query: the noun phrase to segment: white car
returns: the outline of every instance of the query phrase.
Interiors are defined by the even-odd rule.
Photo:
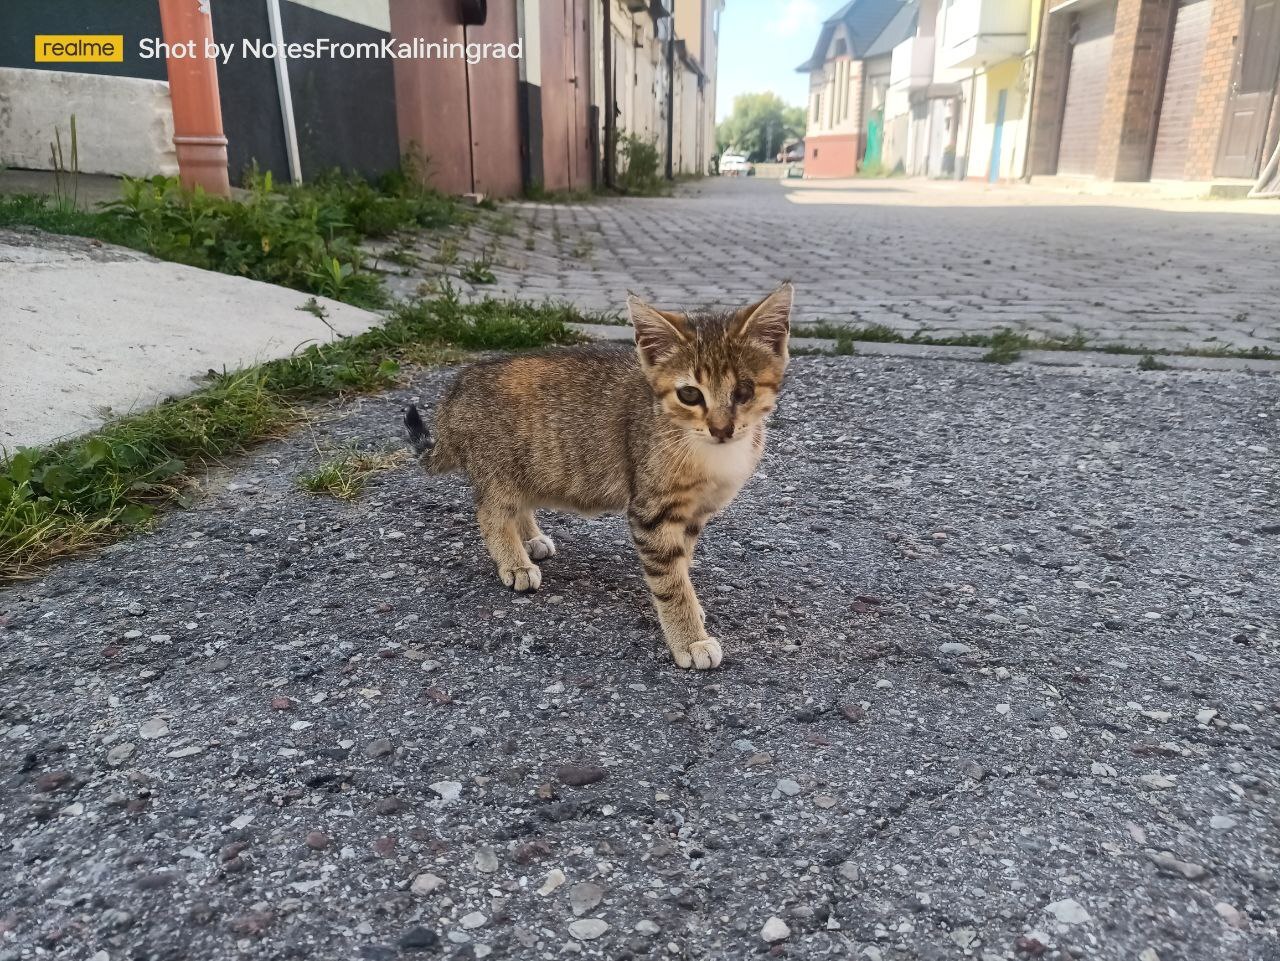
[[[754,171],[753,167],[744,155],[727,153],[720,158],[719,173],[723,176],[750,176]]]

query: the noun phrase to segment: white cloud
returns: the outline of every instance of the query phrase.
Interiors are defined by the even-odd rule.
[[[814,0],[785,0],[779,16],[767,26],[769,30],[781,36],[791,36],[803,31],[815,31],[820,24],[817,6]]]

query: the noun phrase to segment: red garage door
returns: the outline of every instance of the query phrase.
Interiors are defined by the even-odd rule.
[[[518,109],[518,66],[514,59],[487,57],[472,65],[465,58],[430,57],[422,59],[397,59],[394,65],[398,124],[403,148],[418,147],[426,153],[431,185],[450,193],[478,192],[512,197],[521,191],[520,144]],[[497,0],[488,4],[487,22],[478,26],[462,26],[459,4],[413,0],[392,0],[390,6],[392,35],[401,42],[423,37],[429,42],[512,44],[518,37],[515,0]]]
[[[541,80],[543,140],[543,184],[548,190],[584,189],[591,187],[593,172],[589,94],[590,59],[589,54],[589,8],[586,0],[543,0],[541,8]]]
[[[1058,174],[1091,175],[1096,173],[1099,132],[1107,86],[1116,14],[1114,3],[1105,3],[1077,14],[1072,33],[1072,48],[1058,159]]]
[[[1151,179],[1183,179],[1202,63],[1206,47],[1212,4],[1209,0],[1181,0],[1176,18],[1151,171]]]

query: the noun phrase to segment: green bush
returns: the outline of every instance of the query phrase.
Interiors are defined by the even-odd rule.
[[[446,226],[461,216],[453,200],[422,187],[411,169],[387,176],[376,185],[354,176],[332,173],[307,184],[278,187],[270,174],[251,173],[241,197],[231,200],[183,190],[174,178],[125,179],[122,198],[95,212],[68,210],[46,198],[30,196],[0,198],[0,226],[26,225],[57,232],[90,236],[142,250],[163,259],[285,286],[366,307],[385,307],[387,299],[381,278],[366,263],[359,246],[363,238],[388,236],[400,230]]]
[[[633,134],[623,134],[618,144],[618,169],[616,183],[618,190],[626,194],[653,195],[665,192],[660,173],[661,156],[656,142],[647,141]]]

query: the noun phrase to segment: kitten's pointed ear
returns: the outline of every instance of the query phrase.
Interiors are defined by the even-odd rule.
[[[787,280],[761,301],[742,310],[735,332],[738,336],[748,337],[763,343],[780,356],[786,357],[790,318],[794,295],[793,285]]]
[[[628,294],[628,314],[635,331],[635,339],[639,355],[645,366],[653,365],[671,353],[681,344],[689,339],[685,320],[681,315],[658,310],[644,302],[634,294]]]

